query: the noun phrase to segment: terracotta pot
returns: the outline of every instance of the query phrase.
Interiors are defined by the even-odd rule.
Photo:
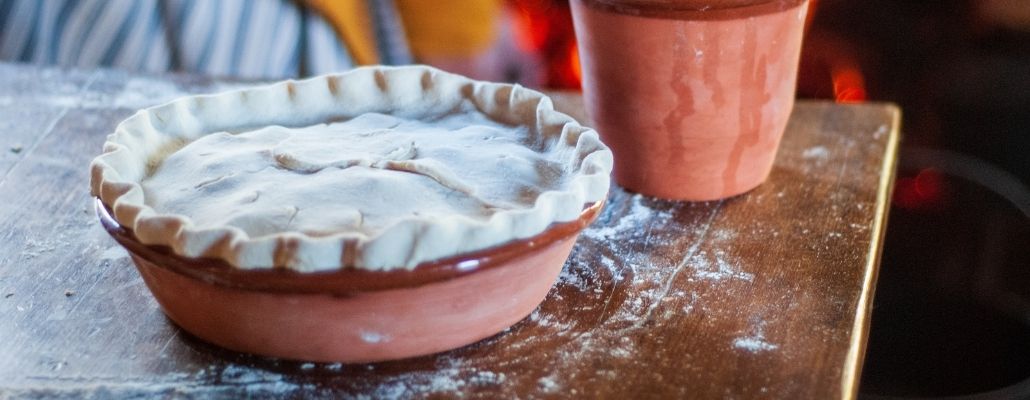
[[[615,156],[614,178],[620,185],[632,191],[663,198],[683,200],[712,200],[740,194],[753,189],[767,179],[793,106],[807,0],[773,1],[767,0],[707,1],[575,0],[571,3],[583,70],[584,97],[587,111],[605,143],[610,146]]]
[[[241,270],[219,260],[182,258],[164,247],[144,245],[111,217],[109,209],[97,198],[96,212],[106,230],[129,252],[142,277],[168,317],[185,330],[202,339],[229,349],[279,358],[325,362],[373,362],[424,355],[457,348],[494,335],[529,315],[542,301],[557,278],[580,232],[595,219],[604,202],[591,203],[576,221],[554,224],[540,235],[484,250],[418,265],[412,270],[379,272],[346,268],[331,272],[301,273],[285,269]]]

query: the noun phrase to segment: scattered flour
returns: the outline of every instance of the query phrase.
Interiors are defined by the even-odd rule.
[[[761,336],[751,336],[745,337],[736,338],[733,342],[734,349],[735,348],[752,352],[768,351],[777,349],[779,346],[768,342]]]
[[[731,241],[735,239],[737,235],[735,231],[730,229],[722,228],[723,229],[718,229],[713,232],[713,240],[722,244],[729,244],[727,243],[721,243],[724,242]]]
[[[553,376],[548,376],[541,378],[537,381],[538,387],[542,392],[550,394],[555,393],[559,391],[561,387]]]
[[[805,159],[815,159],[824,160],[828,159],[829,155],[829,151],[826,147],[822,146],[814,146],[803,151],[802,156]]]
[[[182,90],[175,84],[165,80],[142,78],[130,78],[121,92],[112,100],[111,105],[117,108],[135,109],[139,109],[165,103],[176,98],[188,95],[189,93]]]
[[[241,385],[245,386],[248,392],[255,393],[274,394],[285,395],[300,389],[302,385],[288,381],[287,376],[282,374],[261,369],[235,365],[229,365],[221,368],[217,381],[221,384],[226,385]],[[219,371],[213,370],[208,371],[202,371],[198,374],[214,373]]]
[[[123,247],[115,245],[106,249],[101,253],[100,258],[104,260],[115,260],[129,257],[129,255]]]
[[[382,379],[364,380],[359,378],[361,370],[348,369],[358,367],[367,371],[375,371],[377,364],[347,366],[339,363],[326,364],[308,363],[296,364],[296,372],[276,372],[256,367],[232,364],[219,367],[209,367],[195,373],[195,377],[213,376],[217,386],[245,386],[249,395],[260,397],[293,397],[319,389],[310,376],[320,376],[319,381],[332,380],[334,376],[357,378],[347,380],[355,386],[348,385],[342,392],[329,391],[338,398],[373,399],[399,399],[453,396],[471,387],[486,387],[504,384],[510,379],[503,373],[477,367],[456,356],[444,354],[437,357],[433,370],[402,372]],[[190,377],[176,377],[181,381]]]
[[[546,327],[556,331],[557,335],[562,336],[568,334],[569,329],[573,327],[573,324],[569,322],[560,320],[558,316],[547,314],[542,314],[539,308],[532,312],[528,318],[528,320],[534,322],[540,326]]]
[[[889,132],[889,126],[887,125],[880,125],[877,129],[877,130],[873,132],[873,135],[874,139],[880,139],[881,137]]]
[[[695,272],[695,276],[702,279],[718,281],[726,279],[738,279],[746,281],[753,281],[754,275],[750,273],[740,271],[729,263],[723,250],[716,250],[712,256],[709,256],[706,251],[702,250],[691,257],[688,263]]]
[[[443,354],[438,360],[435,371],[427,372],[412,372],[400,374],[385,382],[376,386],[372,391],[371,397],[377,399],[398,399],[430,397],[435,394],[450,393],[463,389],[466,385],[496,383],[505,379],[504,374],[478,370],[474,367],[464,364],[463,360]],[[468,372],[472,372],[471,378],[466,379],[461,377]]]
[[[506,378],[504,373],[497,373],[490,371],[477,371],[469,380],[470,384],[478,386],[485,386],[503,383]]]
[[[540,342],[549,341],[545,348],[555,348],[554,364],[545,369],[563,374],[602,377],[605,368],[581,369],[585,362],[594,366],[632,361],[641,350],[638,343],[655,321],[673,321],[689,316],[709,321],[724,317],[735,318],[707,308],[705,304],[754,281],[755,276],[737,259],[735,246],[742,233],[728,228],[710,228],[723,203],[697,203],[667,202],[631,194],[615,188],[607,208],[593,225],[584,231],[548,300],[516,329],[532,330],[533,335],[500,336],[494,345],[530,351],[544,347]],[[543,393],[571,390],[560,386],[554,374],[537,380],[537,388]],[[586,320],[578,313],[589,310],[591,315],[601,315],[597,321]],[[757,348],[771,350],[776,346],[767,343]],[[743,346],[752,345],[745,339]]]
[[[37,257],[45,253],[50,253],[57,249],[57,242],[46,240],[41,241],[32,239],[27,239],[21,254],[23,258],[29,259]]]
[[[638,195],[634,195],[630,209],[628,213],[619,218],[616,226],[599,226],[595,225],[585,230],[582,235],[595,240],[610,240],[619,235],[624,234],[630,231],[638,230],[648,222],[657,218],[671,219],[672,215],[668,210],[660,211],[656,211],[642,204],[642,196]]]
[[[779,345],[771,343],[764,337],[764,324],[761,319],[752,320],[751,333],[745,336],[736,337],[733,341],[733,348],[755,353],[775,350],[779,348]]]

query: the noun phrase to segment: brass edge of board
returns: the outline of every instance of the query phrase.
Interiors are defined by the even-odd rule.
[[[875,286],[881,258],[890,201],[892,195],[896,173],[901,122],[901,111],[896,105],[887,105],[892,117],[878,183],[875,214],[871,231],[873,235],[869,247],[861,288],[861,293],[856,307],[855,320],[851,333],[851,341],[842,370],[841,399],[854,399],[858,396],[859,382],[868,336],[868,330],[872,309],[871,305],[875,291]]]

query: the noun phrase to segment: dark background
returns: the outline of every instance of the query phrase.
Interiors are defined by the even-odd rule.
[[[991,391],[996,398],[1030,398],[1030,221],[1027,185],[1030,181],[1030,19],[1025,17],[1029,1],[942,0],[938,1],[890,0],[824,1],[819,5],[805,50],[806,69],[798,95],[805,97],[832,98],[823,83],[832,63],[852,63],[863,75],[867,99],[899,103],[904,113],[904,134],[899,171],[883,257],[862,386],[865,396],[949,396]]]

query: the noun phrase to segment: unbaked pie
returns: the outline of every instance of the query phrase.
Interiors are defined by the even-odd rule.
[[[490,247],[542,233],[552,223],[578,219],[584,205],[604,199],[608,189],[612,155],[591,130],[554,111],[548,97],[517,86],[476,82],[427,68],[377,68],[215,95],[185,98],[137,113],[120,125],[105,145],[105,153],[93,163],[92,192],[113,210],[115,218],[144,244],[170,246],[179,256],[219,258],[239,268],[288,268],[300,271],[322,271],[348,266],[378,270],[415,267],[419,263]]]
[[[456,347],[496,333],[527,315],[545,297],[581,230],[595,217],[607,194],[613,156],[595,132],[554,109],[548,96],[519,86],[475,81],[427,67],[363,67],[349,72],[212,95],[185,98],[140,111],[120,124],[92,164],[91,192],[98,197],[98,214],[110,233],[127,248],[152,292],[170,318],[195,335],[233,349],[281,357],[325,361],[370,361],[424,354]]]

